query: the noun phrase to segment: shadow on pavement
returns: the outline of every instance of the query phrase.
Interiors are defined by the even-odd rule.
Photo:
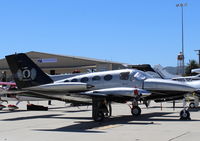
[[[130,115],[114,117],[105,119],[105,121],[101,122],[96,122],[92,121],[91,122],[92,118],[82,117],[55,117],[53,118],[64,119],[73,119],[78,120],[87,119],[91,121],[76,121],[74,122],[75,124],[58,128],[52,129],[40,129],[35,131],[44,131],[63,132],[74,132],[93,133],[104,133],[107,131],[103,129],[100,128],[107,127],[115,127],[118,125],[128,125],[126,124],[133,125],[152,125],[156,124],[153,122],[183,122],[200,121],[200,120],[195,120],[183,121],[176,117],[178,116],[172,116],[168,114],[172,114],[169,112],[154,112],[156,113],[152,113],[144,114],[142,115],[137,117],[133,117]]]

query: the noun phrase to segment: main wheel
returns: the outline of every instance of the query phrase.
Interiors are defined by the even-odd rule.
[[[131,108],[131,112],[133,116],[139,116],[141,113],[141,108],[137,106],[135,106]]]
[[[190,114],[188,110],[182,110],[180,113],[180,119],[183,120],[190,120],[191,118],[190,119]]]
[[[96,121],[99,122],[104,120],[105,117],[103,112],[99,111],[99,112],[95,114],[93,118],[95,122]]]

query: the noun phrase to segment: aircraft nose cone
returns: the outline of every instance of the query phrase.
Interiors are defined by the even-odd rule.
[[[155,90],[166,91],[170,91],[185,92],[192,92],[196,91],[196,89],[184,83],[178,82],[172,80],[156,79],[146,79],[144,82],[144,89],[149,90],[153,90],[157,91]]]

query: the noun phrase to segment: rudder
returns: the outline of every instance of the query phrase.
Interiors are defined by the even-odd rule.
[[[24,88],[25,88],[29,87],[42,85],[44,84],[53,83],[53,80],[38,67],[26,54],[22,53],[18,54],[15,54],[6,56],[6,61],[7,59],[8,64],[13,75],[15,81],[19,89]]]

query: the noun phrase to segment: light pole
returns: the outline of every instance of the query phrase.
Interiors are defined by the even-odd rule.
[[[197,53],[197,54],[199,58],[199,61],[198,62],[200,66],[200,50],[194,50],[199,53]]]
[[[183,7],[187,6],[187,3],[182,4],[184,3],[179,3],[181,4],[176,4],[176,7],[181,7],[181,18],[182,32],[182,49],[183,61],[182,59],[183,63],[182,61],[183,67],[182,65],[183,69],[182,67],[183,75],[185,72],[184,68],[185,69],[184,65],[185,67],[184,62],[185,58],[184,53],[184,14]]]

